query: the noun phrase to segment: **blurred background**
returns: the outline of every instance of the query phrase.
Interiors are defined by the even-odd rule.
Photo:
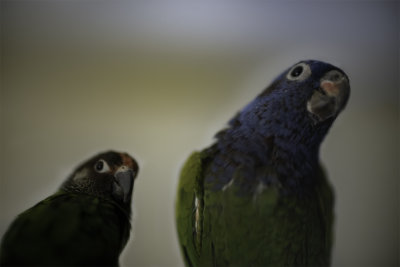
[[[121,266],[182,266],[174,222],[174,204],[178,173],[186,157],[195,149],[202,149],[213,142],[213,136],[233,115],[267,86],[273,78],[299,60],[312,59],[327,61],[345,70],[350,78],[352,90],[348,106],[335,123],[321,148],[321,155],[336,193],[335,244],[333,254],[333,266],[395,266],[399,263],[399,2],[395,1],[202,1],[1,1],[1,41],[0,210],[0,237],[16,215],[54,192],[65,178],[79,163],[98,152],[110,149],[126,151],[138,159],[141,169],[134,188],[134,224],[132,236],[122,255]]]

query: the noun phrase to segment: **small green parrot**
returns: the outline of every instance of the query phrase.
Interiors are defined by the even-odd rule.
[[[299,62],[282,73],[270,85],[231,120],[228,127],[217,134],[215,143],[202,151],[193,153],[186,162],[181,172],[177,191],[176,206],[176,224],[182,255],[187,266],[329,266],[332,241],[333,209],[333,191],[319,162],[319,148],[331,125],[348,101],[350,90],[349,79],[343,71],[336,67],[320,61],[308,60]]]
[[[13,265],[61,265],[66,266],[89,265],[99,265],[117,266],[120,254],[129,239],[130,231],[131,202],[134,180],[138,171],[138,164],[132,157],[125,153],[109,151],[97,155],[80,165],[65,181],[57,192],[19,215],[12,223],[3,237],[0,249],[0,265],[4,266]]]

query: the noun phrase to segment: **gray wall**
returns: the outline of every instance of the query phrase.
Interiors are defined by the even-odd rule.
[[[178,174],[183,162],[192,150],[203,148],[213,142],[213,134],[224,126],[228,119],[263,89],[279,73],[297,61],[310,58],[328,61],[344,69],[350,77],[352,90],[347,108],[334,124],[322,147],[321,156],[336,191],[336,229],[333,262],[334,266],[386,266],[399,264],[399,186],[399,142],[398,99],[399,77],[399,4],[395,1],[264,1],[206,1],[192,2],[181,1],[113,2],[108,4],[98,1],[1,1],[1,57],[0,206],[0,237],[15,216],[53,192],[76,165],[93,154],[108,149],[127,151],[137,158],[141,167],[134,191],[134,221],[133,236],[123,254],[122,266],[182,266],[178,248],[173,217],[174,201]]]

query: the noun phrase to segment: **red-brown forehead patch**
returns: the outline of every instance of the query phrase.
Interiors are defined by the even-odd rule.
[[[131,169],[137,171],[138,167],[136,161],[129,156],[129,155],[125,153],[122,153],[120,154],[122,159],[123,165],[130,167]]]

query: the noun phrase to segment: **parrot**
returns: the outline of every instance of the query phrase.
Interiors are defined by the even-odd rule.
[[[179,245],[185,266],[330,266],[333,239],[334,207],[334,192],[319,158],[320,145],[334,121],[347,104],[350,93],[349,79],[343,70],[328,63],[316,60],[304,60],[295,64],[279,75],[257,96],[231,119],[226,127],[215,135],[215,141],[207,148],[192,153],[183,165],[178,180],[175,203],[175,222]]]
[[[133,191],[133,184],[139,169],[136,160],[127,154],[113,151],[109,151],[95,155],[83,163],[65,180],[56,192],[22,213],[16,217],[7,230],[2,239],[0,250],[0,266],[17,265],[61,265],[66,266],[91,265],[118,266],[119,256],[128,241],[130,233],[131,202]]]

